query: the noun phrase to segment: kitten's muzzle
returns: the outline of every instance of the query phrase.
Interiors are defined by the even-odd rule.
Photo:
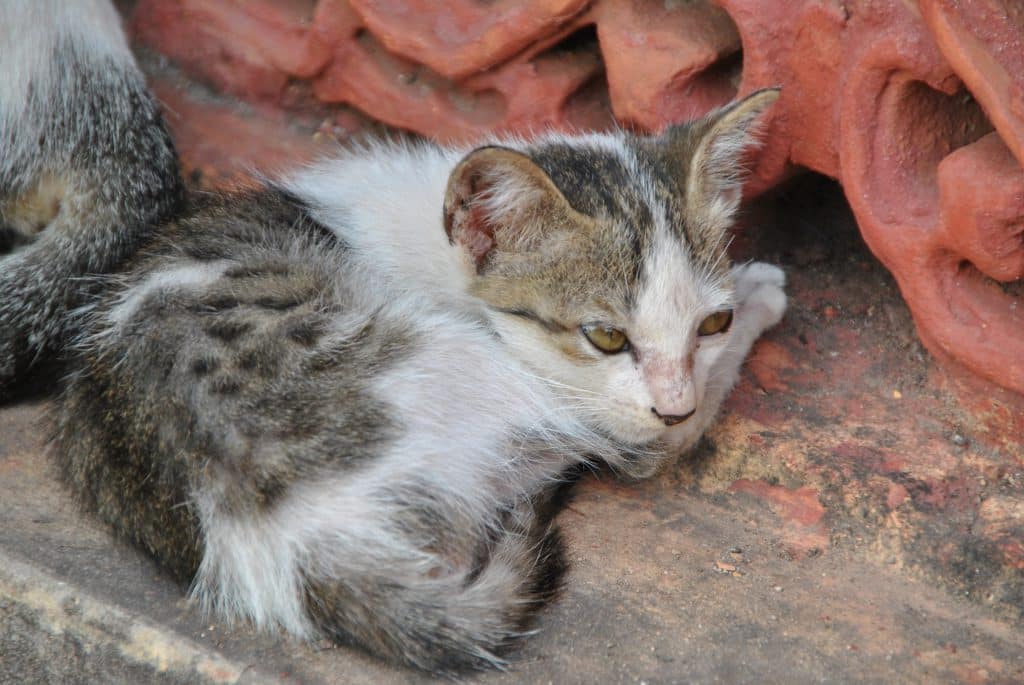
[[[652,413],[656,416],[667,426],[673,426],[682,422],[689,418],[696,412],[696,407],[683,415],[664,415],[658,412],[657,408],[652,406],[651,409]]]

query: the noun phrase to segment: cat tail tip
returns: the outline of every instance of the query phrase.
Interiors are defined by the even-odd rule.
[[[318,591],[316,582],[310,586],[315,596],[309,606],[311,616],[320,633],[340,643],[355,642],[382,658],[449,679],[458,679],[472,672],[509,669],[508,651],[526,637],[537,632],[533,627],[537,613],[560,593],[567,565],[558,529],[546,524],[541,531],[502,531],[483,561],[449,577],[402,583],[377,580],[372,588],[356,588],[342,580],[334,581],[328,592]],[[360,607],[331,599],[342,584],[346,601],[361,595]]]

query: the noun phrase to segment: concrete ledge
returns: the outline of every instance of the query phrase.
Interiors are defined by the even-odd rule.
[[[269,681],[249,669],[174,633],[140,616],[133,615],[110,603],[102,601],[54,577],[38,566],[15,559],[0,549],[0,676],[4,681],[28,683],[44,681],[57,682],[202,684],[260,683]]]

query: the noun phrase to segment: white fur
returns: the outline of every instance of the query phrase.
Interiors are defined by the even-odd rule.
[[[461,156],[460,151],[444,151],[427,146],[375,144],[341,159],[327,159],[305,170],[286,182],[287,187],[312,205],[315,216],[359,254],[364,262],[402,291],[414,293],[431,292],[442,298],[464,299],[469,274],[460,265],[463,256],[448,242],[441,224],[444,197],[448,176]]]
[[[221,277],[230,264],[226,259],[205,263],[190,262],[180,266],[151,273],[141,283],[126,291],[122,300],[111,308],[106,318],[114,333],[119,333],[122,326],[132,318],[147,299],[155,294],[182,289],[195,290],[211,284]]]

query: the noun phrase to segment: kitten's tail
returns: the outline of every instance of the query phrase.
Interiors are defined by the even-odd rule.
[[[452,676],[468,670],[504,669],[503,653],[528,631],[535,614],[557,594],[566,565],[558,532],[550,527],[537,535],[505,530],[479,567],[437,578],[421,578],[416,582],[396,582],[396,576],[373,578],[364,576],[355,584],[344,578],[308,585],[307,610],[319,630],[335,640],[356,641],[381,657],[438,674]]]
[[[344,525],[336,537],[326,530],[315,534],[316,543],[300,542],[305,536],[298,528],[312,524],[325,512],[305,508],[293,518],[267,525],[201,513],[205,549],[192,592],[208,611],[223,617],[250,619],[258,626],[282,628],[301,637],[324,637],[343,644],[354,643],[387,660],[449,677],[470,670],[503,669],[505,649],[527,634],[532,617],[558,593],[566,566],[559,532],[550,521],[561,504],[564,488],[559,487],[521,504],[485,530],[466,519],[463,527],[438,511],[421,510],[418,522],[392,508],[392,525],[404,520],[398,530],[381,527],[382,516],[363,517],[354,509],[344,516]]]
[[[122,33],[118,15],[106,0],[0,2],[0,151],[0,403],[12,399],[27,376],[44,363],[53,360],[75,333],[69,312],[89,302],[98,287],[94,276],[108,273],[136,250],[152,226],[176,213],[184,198],[174,147]]]

